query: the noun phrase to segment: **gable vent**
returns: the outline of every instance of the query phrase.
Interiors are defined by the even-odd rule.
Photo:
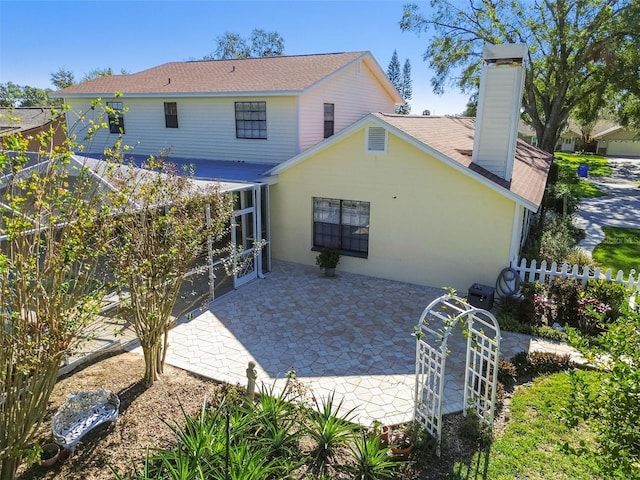
[[[386,130],[382,127],[369,127],[367,131],[367,152],[386,152]]]

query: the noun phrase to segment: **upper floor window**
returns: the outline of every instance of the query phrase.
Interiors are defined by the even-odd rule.
[[[267,139],[266,102],[260,101],[258,102],[235,102],[236,138],[259,139]]]
[[[107,111],[109,128],[110,133],[123,134],[125,133],[123,111],[123,102],[106,102]]]
[[[324,138],[328,138],[334,134],[334,104],[330,103],[324,103]]]
[[[370,203],[361,201],[334,199],[330,198],[314,197],[313,202],[313,246],[317,248],[324,247],[337,247],[347,254],[351,253],[355,256],[366,257],[368,253],[369,229]]]
[[[178,124],[177,103],[175,102],[164,102],[165,122],[166,128],[178,128]]]

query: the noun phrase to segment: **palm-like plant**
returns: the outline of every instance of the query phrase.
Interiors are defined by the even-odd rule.
[[[249,406],[250,425],[258,442],[266,449],[268,458],[273,459],[288,459],[290,467],[295,468],[303,462],[299,453],[298,442],[303,432],[299,425],[301,421],[299,414],[300,410],[295,402],[296,398],[292,398],[292,393],[287,387],[280,394],[275,394],[273,387],[268,388],[264,387],[259,396],[257,403]]]
[[[374,435],[368,436],[363,430],[362,435],[354,435],[353,441],[348,447],[355,462],[347,467],[354,480],[381,480],[394,478],[401,461],[392,460],[388,453],[388,448],[383,446],[379,437]]]
[[[310,413],[308,425],[305,432],[316,442],[315,448],[311,451],[312,469],[317,474],[326,474],[330,467],[334,465],[335,458],[340,448],[345,447],[352,438],[357,426],[352,422],[354,409],[349,410],[342,415],[342,401],[335,403],[335,393],[318,403],[314,398],[316,409]]]

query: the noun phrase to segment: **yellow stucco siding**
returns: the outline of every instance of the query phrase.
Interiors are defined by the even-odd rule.
[[[367,259],[343,256],[338,270],[433,286],[452,286],[464,291],[474,281],[493,285],[501,269],[508,265],[515,203],[390,133],[387,154],[369,154],[365,152],[365,128],[350,136],[279,174],[278,183],[271,188],[271,227],[274,258],[314,265],[317,253],[311,251],[313,222],[312,215],[313,197],[325,197],[370,202],[369,255]]]

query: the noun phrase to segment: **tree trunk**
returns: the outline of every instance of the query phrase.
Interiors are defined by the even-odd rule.
[[[16,458],[2,458],[2,466],[0,472],[0,480],[14,480],[17,468],[20,463],[20,459]]]
[[[156,342],[155,344],[147,345],[142,344],[142,347],[145,360],[145,365],[144,384],[148,387],[152,386],[159,377],[160,373],[158,369],[158,362],[160,355],[161,342]]]

